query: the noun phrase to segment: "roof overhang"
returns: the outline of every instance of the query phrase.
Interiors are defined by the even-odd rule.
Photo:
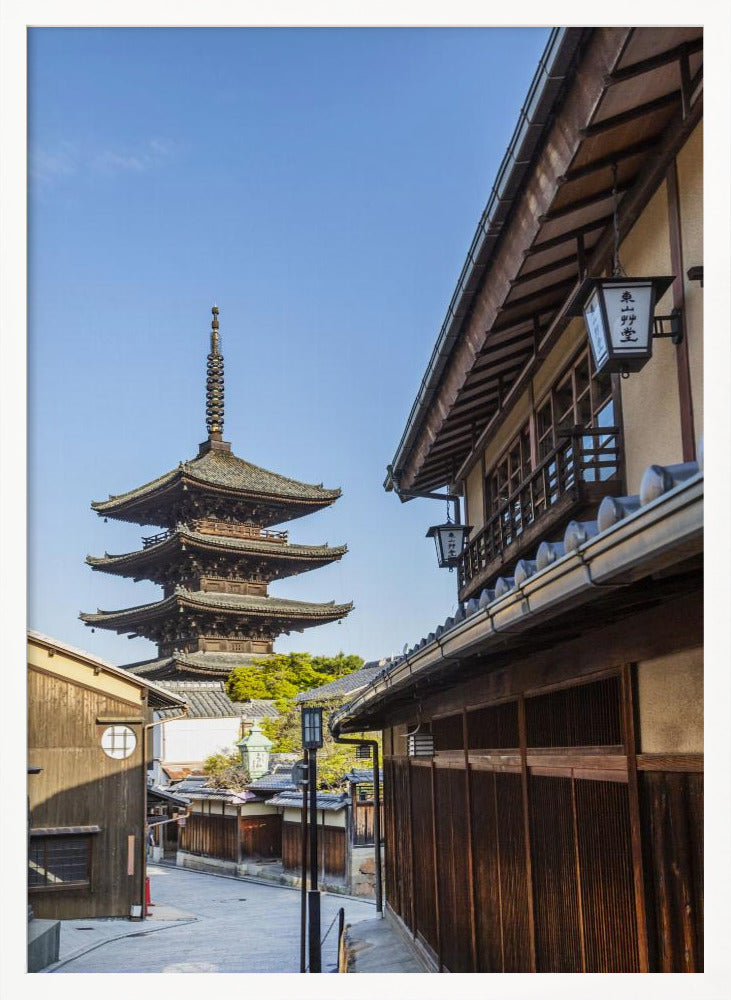
[[[553,30],[471,248],[384,486],[408,500],[410,493],[452,486],[467,474],[473,459],[527,384],[527,380],[570,320],[565,308],[585,274],[600,274],[612,253],[612,163],[616,163],[620,235],[624,237],[662,180],[670,162],[702,114],[702,28],[611,28]]]
[[[601,620],[599,606],[605,606],[607,615],[626,616],[630,608],[647,607],[667,598],[668,591],[652,577],[673,581],[673,568],[687,566],[703,552],[703,473],[701,472],[587,541],[507,593],[478,610],[398,663],[330,718],[333,733],[379,728],[388,712],[402,698],[413,700],[416,687],[423,693],[438,675],[441,686],[454,682],[460,666],[478,656],[482,669],[490,669],[490,658],[513,650],[526,652],[539,647],[539,642],[549,645],[560,642],[562,616],[572,615],[574,628],[582,608],[595,627]]]

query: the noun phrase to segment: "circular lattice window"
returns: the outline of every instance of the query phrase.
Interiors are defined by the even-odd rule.
[[[101,738],[101,745],[105,754],[111,758],[120,759],[128,758],[134,752],[136,745],[136,737],[134,731],[127,726],[117,725],[105,728]]]

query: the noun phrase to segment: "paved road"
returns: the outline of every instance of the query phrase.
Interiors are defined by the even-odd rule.
[[[299,972],[300,893],[294,890],[165,867],[149,866],[153,903],[172,909],[177,917],[195,917],[195,921],[179,924],[148,920],[143,925],[120,921],[120,932],[133,929],[133,934],[103,944],[58,968],[57,973],[108,972]],[[326,931],[341,905],[345,908],[346,923],[375,917],[375,907],[371,904],[334,895],[322,895],[322,935]],[[337,919],[323,947],[323,972],[335,972],[337,940]],[[86,921],[88,927],[95,921]]]

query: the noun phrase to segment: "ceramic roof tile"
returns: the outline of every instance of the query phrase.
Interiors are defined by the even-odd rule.
[[[300,703],[315,700],[326,700],[338,698],[355,692],[368,685],[390,661],[385,660],[372,663],[367,663],[360,669],[322,686],[304,691],[297,694],[294,700]]]
[[[329,490],[320,485],[308,484],[275,473],[241,459],[229,452],[211,450],[191,460],[182,463],[175,469],[141,486],[122,494],[110,496],[108,500],[92,502],[92,508],[100,513],[106,513],[126,504],[142,499],[182,477],[205,486],[210,486],[233,490],[242,494],[296,501],[300,500],[328,504],[333,502],[342,494],[340,489]]]

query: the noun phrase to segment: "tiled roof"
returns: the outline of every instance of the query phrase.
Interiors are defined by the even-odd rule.
[[[269,773],[251,782],[247,787],[254,792],[277,792],[297,788],[292,778],[292,765],[276,765]]]
[[[107,500],[92,503],[92,508],[101,514],[112,513],[118,508],[146,497],[182,478],[202,486],[213,486],[242,494],[279,500],[304,501],[325,504],[333,503],[341,494],[341,489],[328,490],[321,485],[306,484],[264,469],[237,457],[230,452],[210,450],[192,460],[180,463],[178,467],[139,487],[119,495],[113,495]]]
[[[295,696],[294,700],[300,703],[315,700],[323,700],[336,699],[356,692],[365,687],[392,662],[388,659],[366,663],[362,668],[317,688],[309,689],[299,693]]]
[[[316,797],[317,809],[325,811],[339,811],[347,807],[348,799],[346,794],[322,792],[318,791]],[[284,791],[269,800],[269,805],[298,809],[302,809],[302,791]]]
[[[155,785],[147,787],[148,802],[150,798],[157,798],[175,805],[187,805],[187,799],[172,793],[167,789]]]
[[[373,769],[358,769],[354,768],[343,777],[349,784],[373,783]],[[379,771],[381,781],[383,777],[383,772]]]
[[[352,611],[353,604],[336,605],[332,603],[313,603],[265,596],[229,594],[203,591],[190,591],[184,588],[177,588],[174,594],[160,601],[113,611],[99,611],[94,614],[82,613],[78,616],[86,623],[103,627],[108,624],[113,627],[114,622],[147,613],[157,614],[166,613],[179,606],[234,612],[257,616],[302,619],[313,618],[328,621],[342,617]]]
[[[103,557],[87,556],[86,562],[94,568],[109,568],[128,562],[136,562],[142,559],[156,559],[163,550],[169,548],[179,548],[182,542],[215,550],[226,549],[238,554],[269,555],[285,560],[333,560],[341,558],[347,551],[347,545],[330,547],[326,544],[318,546],[293,544],[213,535],[194,531],[182,525],[176,531],[162,541],[144,548],[127,553],[117,554],[106,553]]]
[[[205,678],[225,679],[235,667],[251,666],[255,661],[266,660],[270,654],[257,654],[218,652],[175,652],[172,656],[137,662],[126,666],[125,669],[136,675],[154,677],[161,686],[163,681],[181,680],[189,675],[197,675],[200,679]]]
[[[188,707],[188,718],[241,718],[248,719],[268,717],[275,717],[279,714],[272,700],[262,700],[243,702],[234,702],[226,695],[224,682],[217,680],[188,680],[172,681],[162,681],[160,686],[170,690],[178,696],[184,699]]]
[[[389,685],[392,679],[389,674],[429,648],[439,648],[452,630],[464,627],[463,622],[486,611],[490,615],[494,604],[497,608],[513,591],[519,591],[529,580],[538,584],[543,574],[548,576],[554,564],[579,554],[585,559],[585,547],[596,545],[622,526],[630,518],[637,518],[664,499],[669,503],[673,495],[687,491],[703,497],[703,443],[702,438],[699,447],[699,461],[666,466],[652,465],[645,470],[638,495],[622,497],[606,497],[601,501],[596,520],[578,522],[570,521],[561,540],[539,542],[534,559],[521,559],[515,564],[512,575],[498,577],[493,588],[484,588],[479,595],[460,605],[455,613],[399,656],[390,661],[388,666],[376,672],[369,684],[374,690],[380,680]],[[351,714],[355,707],[372,697],[372,691],[364,689],[330,717],[330,729],[337,733],[344,717]],[[642,545],[641,531],[637,537],[639,543],[635,560],[639,566],[647,555]],[[523,600],[520,613],[525,616],[532,613],[528,600]],[[598,583],[590,578],[590,585],[613,587],[610,582]],[[413,678],[409,666],[409,683]],[[699,544],[702,551],[702,533]]]
[[[209,777],[205,776],[190,775],[174,786],[174,793],[189,800],[223,801],[232,804],[242,804],[257,800],[257,796],[248,790],[240,791],[224,788],[213,788],[208,785]]]

